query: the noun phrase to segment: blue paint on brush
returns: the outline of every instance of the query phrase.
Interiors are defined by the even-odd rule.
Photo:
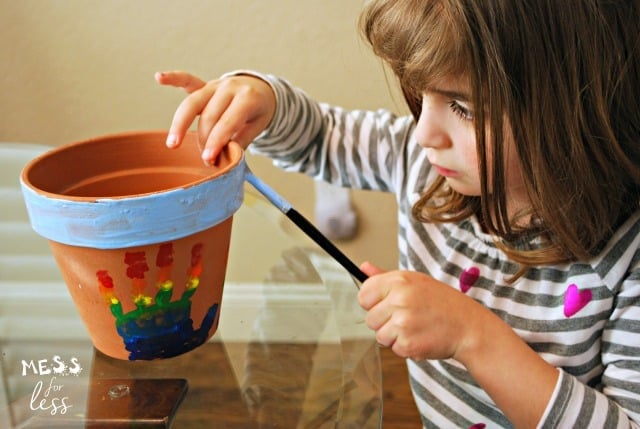
[[[292,208],[291,204],[287,201],[280,195],[262,181],[251,172],[247,166],[246,177],[246,181],[248,182],[266,198],[276,207],[282,212],[286,214],[286,212]]]

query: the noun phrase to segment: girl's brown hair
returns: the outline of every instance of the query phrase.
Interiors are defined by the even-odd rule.
[[[524,267],[590,259],[617,228],[640,205],[640,0],[528,0],[373,0],[361,16],[361,30],[376,54],[386,62],[398,78],[407,103],[416,121],[420,114],[422,92],[432,83],[446,77],[464,77],[469,79],[475,111],[475,125],[481,184],[481,197],[461,195],[449,188],[441,177],[425,193],[414,207],[414,216],[425,222],[457,221],[476,213],[489,233],[501,237],[497,244],[513,259]],[[528,212],[509,217],[505,189],[505,167],[502,141],[506,137],[514,140],[531,206]],[[515,243],[531,242],[534,237],[540,242],[540,246],[526,248]],[[531,219],[523,227],[518,219]],[[487,159],[497,160],[489,165]]]

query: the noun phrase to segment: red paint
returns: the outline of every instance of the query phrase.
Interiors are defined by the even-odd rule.
[[[191,257],[191,265],[188,271],[188,275],[192,278],[200,277],[202,270],[202,244],[198,243],[193,246],[191,252],[192,256]]]
[[[98,280],[103,287],[111,289],[114,287],[113,280],[108,274],[109,273],[105,270],[100,270],[96,272],[96,274]]]
[[[203,247],[202,243],[197,243],[192,247],[191,254],[192,254],[191,261],[191,267],[196,267],[194,266],[198,265],[202,257],[202,247]]]
[[[172,243],[165,243],[160,245],[158,251],[156,259],[156,267],[165,267],[169,266],[173,264],[173,248]]]
[[[145,272],[149,271],[149,268],[146,262],[145,252],[125,252],[125,262],[128,266],[126,273],[127,277],[131,279],[137,278],[138,279],[143,279],[145,275]]]

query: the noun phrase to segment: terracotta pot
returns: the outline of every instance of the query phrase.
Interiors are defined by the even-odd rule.
[[[242,149],[236,144],[228,145],[216,166],[208,167],[203,164],[195,137],[191,134],[179,149],[167,149],[164,144],[166,132],[123,133],[80,142],[54,149],[31,161],[22,172],[21,181],[23,193],[33,230],[47,238],[80,315],[96,348],[112,357],[132,360],[166,358],[184,353],[207,341],[217,329],[227,261],[233,215],[242,203],[245,163]]]

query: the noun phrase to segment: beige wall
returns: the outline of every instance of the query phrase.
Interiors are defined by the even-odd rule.
[[[348,107],[401,109],[401,98],[390,93],[388,77],[357,33],[357,20],[362,0],[85,0],[0,0],[0,141],[31,142],[57,145],[102,134],[127,130],[167,128],[173,111],[183,94],[176,90],[158,87],[152,78],[155,70],[180,69],[191,71],[205,78],[212,78],[232,69],[249,68],[284,76],[317,99]],[[359,192],[354,196],[362,227],[359,239],[339,245],[356,260],[369,259],[389,268],[395,263],[395,207],[391,197]],[[306,178],[287,180],[261,159],[252,161],[255,170],[308,215],[312,215],[312,203],[307,196],[312,185]]]

